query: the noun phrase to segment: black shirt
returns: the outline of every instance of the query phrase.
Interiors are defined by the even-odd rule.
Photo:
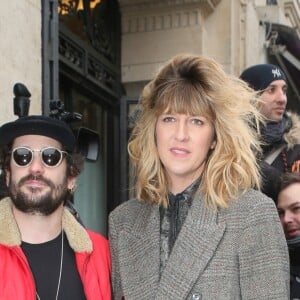
[[[56,299],[60,270],[61,269],[61,279],[59,287],[58,299],[86,300],[83,288],[82,282],[76,266],[75,254],[69,244],[65,234],[63,236],[63,243],[62,242],[62,232],[59,236],[52,240],[41,244],[33,244],[22,242],[21,246],[27,258],[34,277],[38,295],[41,300],[52,300]],[[63,244],[63,259],[62,268],[60,267],[61,263],[62,245]]]

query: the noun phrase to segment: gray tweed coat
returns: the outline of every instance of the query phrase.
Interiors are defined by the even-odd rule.
[[[114,299],[162,299],[226,300],[249,299],[262,300],[273,299],[289,299],[289,262],[285,238],[281,226],[273,201],[257,191],[250,190],[237,200],[232,202],[229,208],[216,211],[211,210],[205,206],[200,196],[195,198],[174,246],[166,267],[161,276],[159,271],[160,265],[160,219],[158,206],[134,200],[127,201],[118,207],[110,214],[109,223],[109,232],[112,260],[112,282]]]

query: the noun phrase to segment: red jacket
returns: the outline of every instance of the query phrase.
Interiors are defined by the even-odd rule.
[[[111,300],[110,274],[111,265],[108,242],[104,237],[89,230],[84,229],[75,219],[66,208],[64,211],[62,224],[70,245],[74,249],[77,266],[83,285],[87,300]],[[19,231],[11,210],[11,201],[8,197],[0,201],[0,300],[14,300],[18,299],[27,300],[36,300],[36,291],[32,273],[30,269],[26,258],[20,246],[21,242]]]

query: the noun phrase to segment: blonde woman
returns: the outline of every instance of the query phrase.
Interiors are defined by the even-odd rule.
[[[175,57],[166,63],[151,82],[145,87],[141,99],[141,110],[131,136],[128,147],[132,165],[135,171],[135,184],[136,198],[122,204],[111,213],[109,222],[112,263],[112,282],[114,299],[213,299],[279,299],[289,299],[289,267],[286,243],[274,202],[255,189],[261,185],[256,156],[260,149],[256,134],[248,124],[260,118],[252,102],[256,100],[254,94],[242,81],[226,74],[217,62],[205,57],[183,54]]]

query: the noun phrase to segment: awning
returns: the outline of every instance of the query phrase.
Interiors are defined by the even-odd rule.
[[[278,65],[282,68],[286,75],[288,80],[289,87],[293,92],[295,96],[296,100],[300,102],[300,40],[297,33],[295,29],[285,25],[274,23],[266,23],[266,36],[268,52],[270,56],[275,58]]]

